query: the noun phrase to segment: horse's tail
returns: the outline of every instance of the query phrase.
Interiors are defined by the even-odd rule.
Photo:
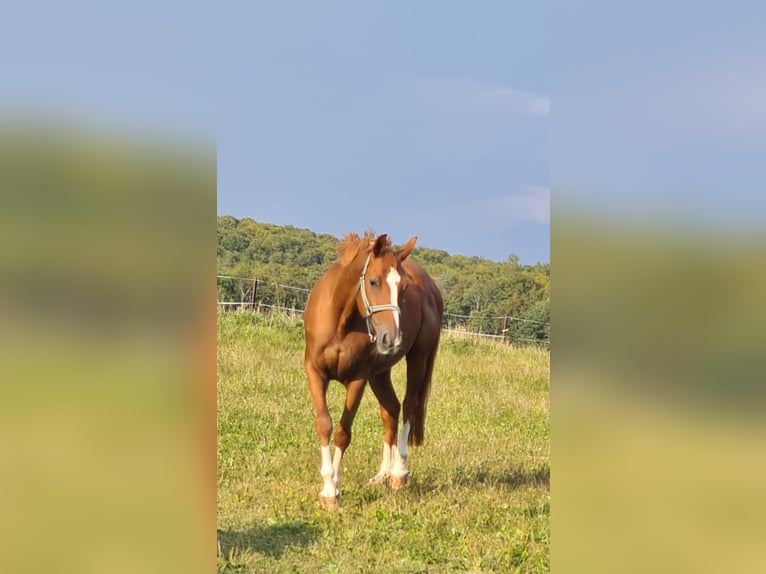
[[[408,439],[408,444],[412,446],[417,446],[422,445],[424,438],[424,427],[428,400],[430,392],[432,377],[439,341],[439,335],[432,349],[429,354],[426,365],[425,375],[421,385],[417,392],[417,402],[410,421],[411,427]]]

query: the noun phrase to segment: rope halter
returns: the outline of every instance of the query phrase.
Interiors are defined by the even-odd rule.
[[[370,304],[366,294],[365,281],[365,275],[373,252],[370,252],[367,257],[360,276],[359,283],[359,289],[361,293],[363,304],[365,309],[365,313],[364,317],[369,337],[371,342],[375,342],[376,338],[370,320],[371,315],[377,312],[388,310],[394,311],[401,314],[400,306],[392,304],[370,305]]]

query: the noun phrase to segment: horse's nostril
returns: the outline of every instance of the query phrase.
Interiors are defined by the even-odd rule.
[[[382,342],[384,346],[389,346],[390,338],[387,332],[382,335]]]

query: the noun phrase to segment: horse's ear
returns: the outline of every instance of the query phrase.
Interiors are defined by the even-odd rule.
[[[373,252],[375,256],[379,256],[383,249],[389,245],[390,245],[387,234],[383,234],[378,236],[374,244],[373,248]]]
[[[401,249],[397,251],[397,255],[401,262],[407,258],[414,248],[415,245],[418,238],[417,236],[412,236],[408,241]]]

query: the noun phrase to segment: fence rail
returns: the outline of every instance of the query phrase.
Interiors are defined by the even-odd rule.
[[[217,275],[218,285],[218,307],[227,310],[235,309],[271,313],[278,312],[295,317],[302,316],[310,289],[288,285],[256,278],[240,277],[225,275]],[[510,332],[514,322],[536,324],[549,327],[549,323],[510,315],[495,316],[467,315],[443,313],[443,321],[442,332],[472,338],[481,338],[506,342],[522,342],[550,346],[550,339],[537,339],[518,336]],[[221,300],[224,294],[232,295],[230,288],[227,293],[222,292],[221,280],[232,282],[236,282],[235,294],[239,297],[240,301],[229,301]],[[487,333],[486,330],[493,330],[500,333]]]

